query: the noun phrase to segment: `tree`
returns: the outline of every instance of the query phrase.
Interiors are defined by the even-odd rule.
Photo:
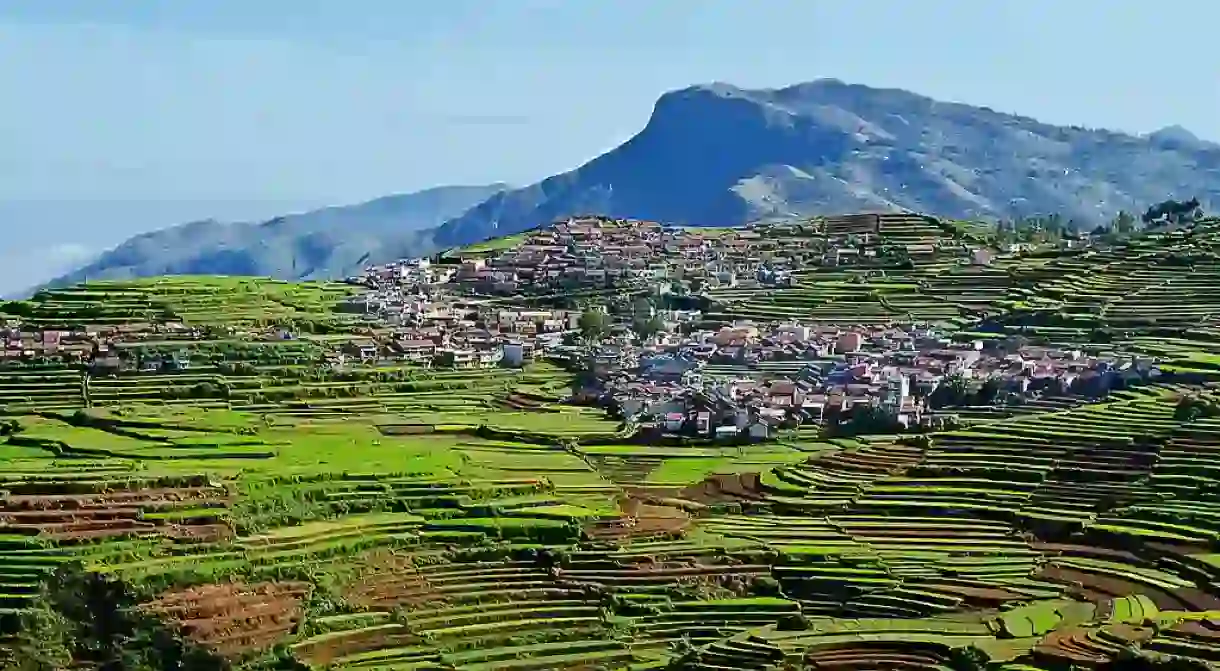
[[[1211,418],[1220,416],[1220,405],[1213,400],[1193,395],[1186,395],[1181,397],[1175,409],[1174,416],[1175,420],[1182,422],[1188,422],[1203,418]]]
[[[1203,671],[1212,667],[1200,661],[1184,657],[1173,656],[1151,655],[1132,647],[1121,649],[1114,658],[1096,667],[1097,671]]]
[[[988,668],[990,657],[986,652],[975,646],[971,645],[963,647],[957,647],[950,650],[947,666],[954,671],[980,671]]]
[[[990,376],[983,381],[978,394],[979,402],[983,404],[990,404],[996,401],[1001,389],[1001,384],[1000,379],[996,376]]]
[[[1182,223],[1188,221],[1192,221],[1202,215],[1201,204],[1197,198],[1193,198],[1188,201],[1181,202],[1170,199],[1149,207],[1141,217],[1144,223],[1149,224],[1156,222],[1166,221],[1170,223]]]
[[[969,401],[969,384],[965,377],[959,374],[954,374],[946,377],[929,397],[929,403],[934,407],[940,407],[964,405]]]
[[[1041,222],[1040,229],[1055,236],[1065,229],[1065,224],[1060,214],[1054,213],[1044,218]]]
[[[587,342],[595,342],[602,338],[609,327],[607,314],[605,312],[595,308],[589,308],[582,312],[578,322],[578,326]]]
[[[637,316],[633,323],[633,329],[641,340],[648,340],[664,329],[664,323],[658,316],[644,317]]]
[[[1122,209],[1117,215],[1111,223],[1111,230],[1115,233],[1121,235],[1128,235],[1135,231],[1136,218],[1131,214]]]
[[[897,431],[902,428],[894,416],[879,407],[871,405],[857,405],[852,409],[848,421],[840,427],[840,434],[845,435],[859,435],[873,433],[888,433]]]
[[[636,319],[652,317],[655,313],[655,307],[652,300],[644,295],[635,299],[631,305],[631,310],[632,316]]]

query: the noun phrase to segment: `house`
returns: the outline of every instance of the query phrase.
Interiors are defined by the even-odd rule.
[[[733,414],[734,424],[739,430],[743,430],[747,428],[750,422],[750,412],[748,408],[737,408]]]
[[[471,368],[476,366],[476,353],[474,349],[460,348],[448,348],[440,351],[440,359],[442,364],[455,368]]]
[[[625,420],[630,420],[641,414],[644,410],[646,406],[645,402],[642,398],[634,397],[624,399],[619,402],[619,410]]]
[[[772,406],[788,407],[800,405],[800,396],[795,383],[790,381],[785,380],[772,382],[768,389],[768,401]]]
[[[420,364],[430,363],[436,352],[436,344],[432,340],[424,339],[412,339],[410,340],[400,340],[395,343],[395,347],[402,355],[405,360],[415,363]]]
[[[990,266],[993,262],[995,257],[995,253],[989,249],[983,248],[980,248],[972,250],[970,259],[971,265],[980,266]]]
[[[378,348],[376,343],[369,339],[361,339],[348,342],[343,346],[342,350],[345,354],[359,359],[363,362],[371,361],[376,359],[378,354]]]
[[[840,335],[836,340],[836,353],[848,353],[860,351],[864,343],[864,335],[855,331],[849,331]]]
[[[681,431],[683,425],[686,417],[680,412],[671,412],[664,415],[664,427],[666,431],[673,432],[677,432]]]
[[[179,350],[171,355],[163,358],[162,368],[166,370],[175,371],[184,371],[190,369],[191,363],[189,353],[185,350]]]
[[[502,359],[504,351],[500,348],[491,348],[487,349],[477,350],[475,358],[477,365],[481,367],[491,367],[497,365]]]
[[[690,359],[666,355],[662,355],[641,361],[641,373],[644,378],[659,382],[677,382],[683,379],[684,375],[698,367],[698,362]]]
[[[119,373],[123,368],[123,363],[117,355],[112,353],[93,358],[91,368],[94,375],[106,375]]]
[[[812,330],[808,325],[793,324],[791,325],[784,325],[778,326],[775,330],[775,334],[782,338],[798,342],[802,342],[810,339]]]

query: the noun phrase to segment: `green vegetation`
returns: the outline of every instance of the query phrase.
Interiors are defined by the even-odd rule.
[[[807,429],[754,445],[648,444],[597,408],[568,404],[573,375],[549,362],[511,369],[424,369],[393,365],[328,366],[326,353],[369,328],[335,310],[347,286],[204,278],[94,283],[3,305],[4,314],[38,328],[186,322],[198,337],[146,336],[118,347],[136,367],[103,372],[62,358],[0,367],[0,660],[4,668],[223,669],[776,669],[780,668],[1019,669],[1101,668],[1115,660],[1187,665],[1220,660],[1220,394],[1214,385],[1220,297],[1220,226],[1214,221],[1151,229],[1109,246],[998,254],[990,265],[966,265],[960,247],[979,244],[979,228],[912,217],[888,222],[876,264],[802,267],[791,286],[760,289],[716,288],[699,297],[712,324],[740,316],[843,324],[911,319],[935,322],[962,339],[1025,339],[1102,351],[1139,352],[1168,360],[1162,380],[1087,404],[1048,400],[1033,408],[977,408],[962,426],[921,436],[869,435],[829,438]],[[859,234],[833,219],[819,226],[773,228],[795,246],[818,236]],[[190,364],[143,370],[142,362],[177,355]],[[986,394],[952,389],[982,406]],[[585,331],[607,326],[588,316]]]
[[[52,328],[97,325],[113,325],[181,321],[202,327],[215,326],[272,325],[302,328],[326,328],[338,318],[333,309],[342,299],[354,293],[354,288],[339,284],[295,283],[255,278],[178,277],[90,282],[69,288],[42,290],[30,300],[0,304],[0,314],[18,318],[27,325]]]

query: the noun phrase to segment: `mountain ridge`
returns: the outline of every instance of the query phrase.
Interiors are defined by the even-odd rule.
[[[517,191],[506,192],[443,225],[434,239],[444,245],[463,244],[481,229],[507,235],[566,214],[582,212],[691,224],[720,225],[782,215],[797,216],[869,210],[913,210],[960,219],[999,219],[1057,212],[1086,224],[1096,224],[1124,209],[1136,211],[1170,196],[1198,196],[1206,204],[1220,202],[1220,146],[1200,141],[1185,147],[1180,138],[1142,138],[1110,130],[1048,124],[1029,117],[956,102],[944,102],[900,89],[879,89],[828,78],[777,89],[744,89],[725,83],[695,85],[662,94],[644,128],[619,147],[579,167]],[[1165,172],[1169,162],[1167,179],[1140,179],[1144,172]],[[1205,163],[1206,180],[1192,173],[1197,163]],[[680,195],[698,194],[697,203],[682,202]]]
[[[91,279],[113,279],[166,274],[212,274],[265,275],[290,279],[328,278],[351,273],[388,238],[419,239],[425,229],[433,228],[493,194],[510,187],[505,183],[485,185],[435,187],[415,192],[385,196],[352,205],[328,207],[275,217],[261,222],[224,222],[211,219],[198,220],[136,235],[72,273],[53,280],[44,286],[59,286]]]
[[[1103,129],[1053,125],[1034,118],[956,102],[945,102],[897,88],[874,88],[831,78],[774,89],[746,89],[722,82],[694,85],[660,95],[644,128],[623,143],[573,169],[520,188],[496,190],[429,227],[385,230],[358,236],[324,227],[305,231],[280,246],[279,260],[265,261],[274,252],[252,242],[244,254],[225,248],[210,256],[195,254],[167,266],[152,254],[144,262],[116,268],[99,259],[94,273],[162,274],[182,268],[263,273],[293,280],[348,273],[355,264],[425,254],[518,232],[565,217],[586,214],[654,220],[683,225],[734,226],[754,220],[866,211],[916,211],[953,219],[996,220],[1055,213],[1088,227],[1109,219],[1122,210],[1137,212],[1163,199],[1198,197],[1206,210],[1220,202],[1220,147],[1173,125],[1142,137]]]

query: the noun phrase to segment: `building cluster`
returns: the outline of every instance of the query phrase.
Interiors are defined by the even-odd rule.
[[[0,362],[11,363],[41,359],[55,359],[68,363],[79,363],[90,360],[94,351],[94,344],[99,335],[98,331],[23,328],[19,322],[15,321],[4,325],[0,332]]]
[[[354,337],[314,339],[326,349],[325,362],[337,368],[395,363],[454,368],[522,366],[539,357],[561,359],[589,374],[580,395],[603,403],[628,421],[663,432],[711,437],[766,439],[785,426],[836,425],[866,414],[898,427],[932,426],[944,406],[1013,402],[1049,395],[1101,396],[1117,386],[1140,382],[1160,375],[1149,360],[1090,356],[1074,350],[1033,347],[998,336],[958,344],[926,326],[846,327],[822,324],[738,322],[709,330],[698,309],[693,295],[707,288],[785,286],[794,282],[793,271],[807,266],[872,264],[878,256],[919,257],[949,253],[969,265],[992,265],[996,253],[956,238],[925,235],[928,222],[914,215],[855,215],[813,223],[782,223],[742,229],[666,228],[657,223],[594,218],[571,219],[519,235],[513,244],[449,258],[409,259],[371,267],[351,281],[367,288],[341,306],[368,319]],[[183,324],[135,324],[76,331],[24,330],[10,323],[0,334],[5,362],[54,357],[107,372],[187,370],[192,363],[185,347],[132,348],[147,339],[173,344],[203,337]],[[592,330],[583,322],[591,309],[547,307],[577,303],[538,299],[583,297],[612,302],[627,294],[648,295],[643,316],[636,305]],[[294,339],[297,335],[273,329],[239,336],[255,340]]]
[[[204,337],[198,329],[179,323],[156,323],[134,322],[118,324],[94,324],[74,329],[31,329],[15,320],[0,324],[0,365],[38,365],[53,363],[69,366],[85,366],[97,374],[136,372],[176,372],[190,369],[191,361],[187,345]],[[135,346],[153,341],[164,346],[157,349],[144,349]]]
[[[472,368],[501,366],[520,367],[533,360],[537,352],[560,345],[565,334],[575,330],[580,311],[553,309],[507,309],[458,302],[446,303],[440,308],[439,301],[417,311],[408,306],[408,317],[391,328],[377,330],[367,336],[346,342],[332,355],[332,362],[338,366],[352,362],[369,363],[404,362],[427,367]]]
[[[635,286],[657,283],[681,287],[704,287],[788,284],[796,252],[821,246],[821,240],[810,237],[795,245],[781,245],[779,241],[753,229],[706,229],[666,228],[654,222],[585,218],[570,220],[524,234],[521,244],[483,258],[464,259],[449,280],[469,292],[482,295],[551,294],[581,289],[598,289]]]
[[[929,426],[937,419],[937,406],[971,403],[1019,402],[1042,396],[1103,396],[1112,389],[1151,380],[1160,374],[1149,359],[1089,356],[1079,351],[1025,345],[1002,336],[958,344],[926,327],[841,328],[794,324],[763,325],[738,323],[715,330],[700,330],[644,348],[603,347],[592,355],[590,364],[601,381],[598,397],[628,420],[666,432],[713,437],[769,438],[781,427],[843,423],[865,408],[895,427]]]

